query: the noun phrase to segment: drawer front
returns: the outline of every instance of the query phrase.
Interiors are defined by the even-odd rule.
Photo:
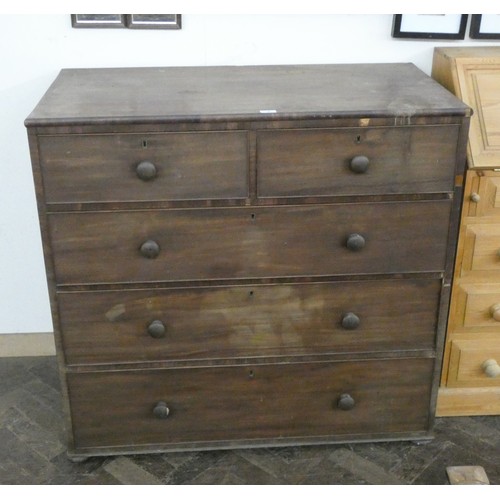
[[[422,127],[360,128],[337,129],[265,131],[258,133],[257,153],[258,163],[258,194],[263,197],[284,196],[369,195],[378,194],[446,192],[453,191],[456,151],[458,140],[458,126],[429,126]],[[369,161],[367,169],[361,174],[364,165],[351,167],[351,161],[356,157],[366,157]]]
[[[467,175],[468,179],[468,191],[464,201],[464,206],[466,209],[465,214],[469,216],[486,217],[498,218],[498,222],[500,222],[500,172],[490,171],[468,171]]]
[[[484,284],[461,284],[457,285],[454,291],[454,299],[453,328],[458,332],[471,329],[486,331],[500,332],[500,283],[486,283]]]
[[[47,203],[176,200],[189,199],[244,198],[248,196],[248,148],[246,132],[212,132],[205,133],[128,134],[45,136],[39,137],[40,159]],[[142,162],[151,163],[154,167],[146,165]]]
[[[259,208],[208,209],[106,212],[100,213],[63,213],[50,215],[49,222],[55,260],[56,279],[59,284],[124,282],[148,282],[207,279],[367,274],[430,271],[441,271],[444,267],[450,208],[450,201],[356,204]]]
[[[491,273],[496,273],[500,279],[500,224],[471,224],[465,227],[464,236],[464,244],[461,274],[465,275],[471,272],[482,272],[486,271],[491,277]]]
[[[473,340],[461,340],[453,341],[451,349],[447,387],[500,387],[500,342],[492,340],[484,340],[477,339]]]
[[[324,362],[265,365],[104,372],[68,373],[68,379],[75,444],[77,448],[101,446],[172,444],[242,440],[325,436],[360,435],[394,432],[424,431],[428,429],[428,409],[434,359],[394,359],[328,363]],[[169,409],[167,418],[156,418],[154,411],[160,401]],[[348,394],[352,399],[343,398],[342,405],[355,404],[349,411],[337,408],[342,394]],[[157,409],[159,414],[165,416],[167,410]]]
[[[66,359],[69,364],[80,364],[149,361],[168,359],[192,359],[362,351],[433,348],[440,288],[440,281],[419,279],[287,285],[226,287],[104,292],[59,293],[59,314]]]

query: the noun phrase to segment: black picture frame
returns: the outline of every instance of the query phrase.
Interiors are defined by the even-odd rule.
[[[392,35],[394,38],[415,39],[421,40],[426,39],[432,40],[436,39],[451,40],[460,40],[464,39],[467,25],[468,14],[464,14],[452,15],[454,16],[458,16],[457,23],[457,29],[453,32],[443,32],[429,31],[428,26],[426,29],[426,17],[429,15],[417,15],[422,18],[421,20],[421,29],[417,29],[418,26],[411,30],[402,30],[403,18],[404,14],[396,14],[393,16]],[[444,14],[440,16],[449,16]],[[418,16],[413,16],[411,17],[415,18]]]
[[[471,21],[469,33],[470,38],[475,39],[500,39],[500,32],[484,32],[482,28],[483,20],[483,14],[473,14],[471,17]]]

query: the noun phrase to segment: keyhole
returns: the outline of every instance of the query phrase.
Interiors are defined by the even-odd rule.
[[[357,144],[361,143],[361,136],[359,135],[357,135],[355,139],[355,143]]]
[[[254,295],[254,291],[252,290],[249,292],[249,296],[252,298]]]
[[[147,140],[143,140],[142,143],[142,148],[146,149],[148,146],[148,142]]]
[[[251,214],[251,219],[254,220],[256,219],[256,214],[254,213]]]
[[[250,370],[248,373],[248,377],[249,379],[253,379],[255,375],[253,370]]]

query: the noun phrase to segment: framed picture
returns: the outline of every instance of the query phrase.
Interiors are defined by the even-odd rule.
[[[393,16],[392,36],[395,38],[418,39],[455,39],[457,40],[464,39],[466,29],[468,14],[419,14],[415,15],[397,14]]]
[[[129,14],[127,17],[127,27],[135,29],[181,29],[181,15],[177,14]]]
[[[126,25],[125,15],[121,14],[71,14],[72,27],[77,28],[124,28]]]
[[[177,14],[72,14],[71,17],[72,26],[75,28],[121,28],[144,29],[181,29],[181,15]]]
[[[469,36],[473,39],[500,39],[500,14],[492,14],[486,15],[482,15],[472,15]]]

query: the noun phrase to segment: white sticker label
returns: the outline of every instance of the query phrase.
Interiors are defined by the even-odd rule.
[[[263,109],[265,110],[260,110],[260,113],[267,114],[277,113],[278,112],[274,109]]]

